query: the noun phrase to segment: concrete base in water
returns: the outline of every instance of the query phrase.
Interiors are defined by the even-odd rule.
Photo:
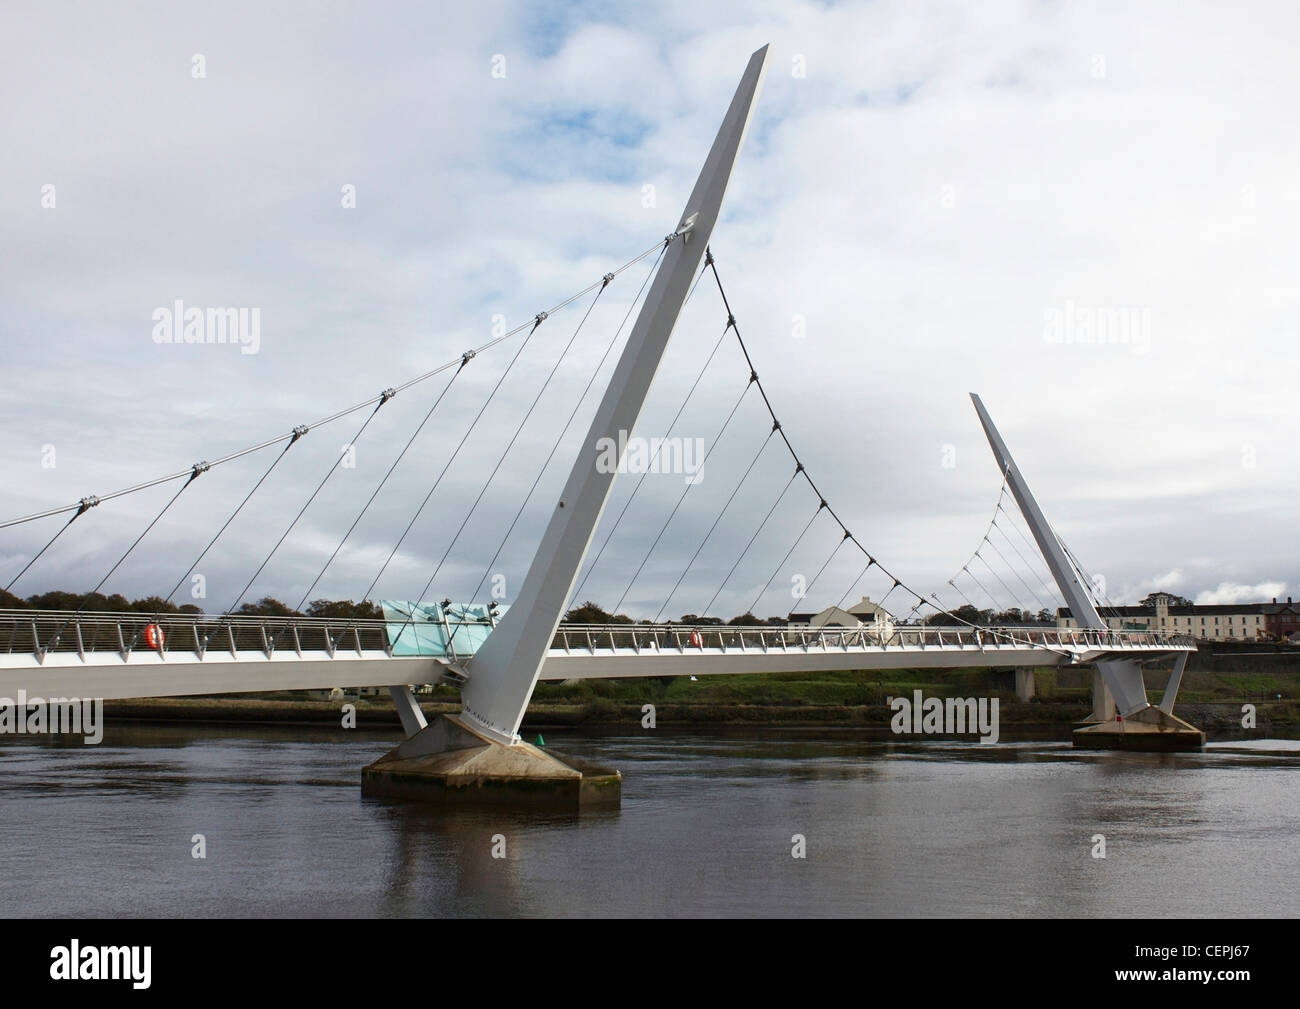
[[[1076,748],[1160,752],[1198,751],[1205,745],[1205,735],[1203,731],[1155,706],[1149,706],[1124,718],[1099,722],[1073,730],[1073,743]]]
[[[621,773],[576,758],[554,754],[523,742],[507,746],[483,736],[455,715],[443,715],[362,771],[362,794],[437,803],[533,807],[575,812],[595,808],[617,808],[621,801]]]

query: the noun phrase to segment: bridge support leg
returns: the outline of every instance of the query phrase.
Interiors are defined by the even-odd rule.
[[[1088,721],[1096,723],[1114,721],[1116,717],[1116,706],[1115,701],[1100,671],[1094,667],[1092,675],[1092,711]]]
[[[1164,712],[1171,713],[1181,684],[1182,676],[1188,660],[1188,653],[1182,653],[1176,659],[1159,706]]]
[[[599,466],[602,446],[627,444],[690,288],[701,266],[764,75],[768,51],[766,46],[752,55],[674,233],[667,241],[660,264],[529,569],[512,605],[468,664],[469,677],[463,688],[460,715],[440,718],[364,771],[362,788],[365,793],[438,800],[541,803],[559,806],[618,803],[621,785],[617,772],[583,767],[570,757],[561,759],[519,740],[519,727],[612,487],[616,467]]]
[[[1035,695],[1036,686],[1034,668],[1015,668],[1015,685],[1017,700],[1024,702],[1031,700]]]
[[[413,736],[427,727],[427,721],[421,708],[410,687],[405,685],[388,687],[399,716],[403,729],[408,737]]]

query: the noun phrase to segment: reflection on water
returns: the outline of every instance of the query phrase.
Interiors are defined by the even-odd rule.
[[[1273,740],[1214,743],[1201,754],[1153,755],[1077,751],[1062,743],[911,742],[869,733],[822,730],[594,737],[547,731],[551,746],[616,766],[625,774],[622,810],[578,817],[432,808],[360,796],[360,768],[392,745],[393,733],[328,729],[117,725],[100,746],[10,736],[0,746],[0,855],[9,878],[28,882],[0,890],[0,914],[98,916],[836,915],[1275,916],[1300,914],[1300,865],[1292,852],[1300,811],[1300,741]],[[206,837],[207,860],[190,857],[195,833]],[[790,857],[794,834],[806,837],[807,859]],[[1106,837],[1107,859],[1090,857],[1096,833]],[[505,858],[493,858],[494,836],[504,837]]]

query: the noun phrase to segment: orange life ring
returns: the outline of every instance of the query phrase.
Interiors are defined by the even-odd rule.
[[[692,631],[689,638],[689,642],[692,647],[702,648],[702,640],[698,631]]]
[[[150,623],[144,630],[144,639],[147,646],[152,649],[159,650],[163,645],[165,638],[162,628],[157,623]]]

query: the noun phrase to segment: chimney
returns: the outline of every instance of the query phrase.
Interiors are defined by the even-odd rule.
[[[1278,603],[1277,602],[1277,598],[1275,597],[1273,597],[1272,602],[1274,604]]]

